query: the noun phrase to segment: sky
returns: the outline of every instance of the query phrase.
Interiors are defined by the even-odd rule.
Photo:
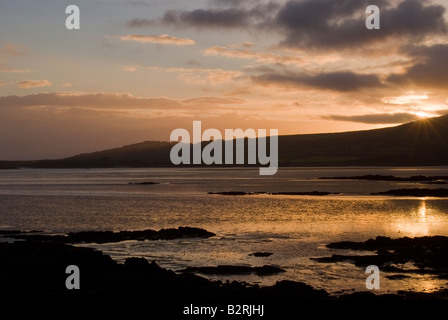
[[[397,125],[426,117],[448,114],[448,0],[187,0],[0,0],[0,160],[23,160],[59,158],[151,140],[169,141],[172,130],[182,128],[192,131],[193,121],[202,121],[202,128],[231,129],[277,129],[280,135],[366,130]],[[380,9],[380,30],[368,30],[365,25],[368,5],[377,5]],[[68,16],[65,12],[68,5],[77,5],[80,10],[80,30],[68,30],[65,25]]]

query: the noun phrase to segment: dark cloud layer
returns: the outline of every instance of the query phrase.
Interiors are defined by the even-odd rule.
[[[356,91],[361,89],[370,88],[381,87],[382,85],[379,79],[376,75],[367,75],[350,72],[335,72],[331,73],[323,73],[315,75],[309,75],[289,73],[268,73],[261,75],[252,77],[252,80],[257,83],[267,85],[272,84],[277,85],[297,87],[301,87],[303,86],[342,92]]]
[[[397,5],[395,1],[389,0],[309,0],[280,2],[272,1],[265,3],[258,2],[250,8],[237,4],[244,2],[226,0],[219,3],[234,3],[233,7],[189,10],[182,11],[176,10],[168,10],[159,20],[141,19],[135,19],[127,23],[131,27],[146,27],[158,24],[181,27],[212,28],[234,28],[278,31],[282,36],[281,44],[288,47],[294,47],[322,49],[334,49],[353,48],[374,43],[378,41],[393,37],[402,40],[409,38],[414,42],[424,39],[428,35],[447,33],[448,28],[444,16],[445,10],[443,6],[429,4],[425,1],[413,0],[404,0]],[[365,10],[368,5],[378,5],[381,10],[381,30],[366,30],[365,25],[366,16]]]
[[[227,28],[240,27],[245,27],[249,25],[250,13],[245,10],[231,8],[229,9],[214,10],[212,9],[199,9],[191,11],[186,11],[182,12],[176,11],[170,11],[166,12],[162,19],[163,24],[174,24],[183,26],[187,25],[190,26],[207,28],[210,27],[223,27]]]
[[[309,48],[339,49],[356,47],[362,45],[367,45],[391,37],[401,38],[410,36],[415,42],[418,38],[422,39],[428,34],[441,34],[446,32],[447,26],[444,16],[445,8],[437,5],[423,5],[423,1],[413,0],[405,0],[395,7],[388,7],[392,1],[381,0],[377,1],[363,0],[308,0],[304,1],[290,1],[279,11],[273,27],[281,27],[285,35],[282,44],[289,47],[298,47],[305,46]],[[366,30],[365,25],[365,8],[369,5],[378,5],[381,10],[381,30]]]
[[[432,46],[417,46],[404,48],[403,52],[407,54],[416,60],[415,64],[403,74],[397,74],[391,75],[388,79],[389,82],[404,85],[411,83],[419,86],[446,89],[448,88],[448,45],[436,45]]]
[[[323,117],[324,119],[340,121],[355,122],[369,124],[389,124],[404,123],[414,121],[419,119],[418,115],[407,113],[386,114],[376,114],[358,115],[352,116],[332,115]]]
[[[180,27],[211,28],[224,28],[228,29],[235,28],[248,28],[254,23],[254,19],[263,14],[263,10],[257,9],[248,10],[241,8],[221,8],[219,9],[197,9],[189,11],[169,10],[164,13],[163,17],[157,20],[147,19],[134,19],[128,22],[128,26],[134,28],[145,27],[149,27],[160,24],[164,25]]]

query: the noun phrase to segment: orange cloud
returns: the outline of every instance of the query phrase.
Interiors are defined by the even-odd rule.
[[[128,35],[120,37],[121,40],[126,41],[134,41],[142,43],[151,43],[162,44],[182,46],[189,45],[194,45],[195,41],[191,39],[185,38],[179,38],[167,35],[168,34],[158,35],[151,35],[147,36],[143,35],[139,35],[133,34],[135,35]]]
[[[11,69],[3,65],[0,65],[0,73],[27,73],[32,72],[31,70],[27,69]]]
[[[123,66],[120,68],[124,71],[132,72],[137,71],[138,67],[139,66]]]
[[[175,72],[179,74],[178,78],[182,81],[189,84],[196,84],[201,85],[210,84],[214,85],[229,82],[234,82],[238,78],[243,76],[245,74],[241,71],[237,70],[213,69],[203,68],[175,68],[153,67],[148,68],[154,70],[160,70],[168,72]]]
[[[26,80],[18,83],[18,87],[23,89],[27,89],[41,87],[51,86],[53,85],[50,81],[46,80]]]
[[[270,63],[293,64],[303,64],[303,59],[296,56],[284,55],[280,55],[269,53],[255,52],[250,49],[251,45],[247,43],[242,45],[242,48],[237,48],[236,44],[228,47],[214,46],[209,48],[204,51],[204,55],[209,56],[215,56],[220,55],[225,57],[232,58],[251,59],[261,63]]]

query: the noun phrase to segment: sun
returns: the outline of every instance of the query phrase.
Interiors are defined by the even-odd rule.
[[[430,117],[432,116],[428,113],[423,111],[420,111],[413,113],[418,116],[421,119],[425,119]]]

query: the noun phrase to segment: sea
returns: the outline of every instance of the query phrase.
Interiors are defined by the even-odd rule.
[[[408,177],[416,175],[437,176],[448,176],[448,167],[395,168],[391,167],[303,168],[280,168],[275,176],[260,176],[257,168],[124,168],[102,169],[34,169],[0,170],[0,230],[37,230],[51,235],[77,231],[108,230],[114,231],[174,228],[181,226],[199,227],[217,234],[209,239],[190,239],[147,241],[129,241],[101,244],[77,244],[81,246],[97,248],[121,263],[128,257],[143,257],[173,271],[178,271],[187,267],[230,265],[253,266],[273,265],[283,268],[286,272],[268,276],[249,275],[221,276],[202,275],[212,280],[231,281],[235,280],[263,286],[272,285],[281,280],[300,281],[335,294],[369,291],[366,287],[367,271],[348,262],[321,263],[311,259],[336,254],[371,254],[373,252],[329,249],[325,245],[338,241],[363,241],[380,236],[395,237],[448,236],[448,198],[379,196],[371,193],[404,188],[439,188],[444,186],[415,182],[396,182],[318,179],[324,177],[373,175],[392,175],[398,177]],[[431,292],[447,287],[447,281],[435,276],[409,273],[409,278],[390,280],[386,276],[394,273],[380,273],[380,288],[373,293],[394,293],[398,291]],[[279,193],[286,192],[308,192],[315,191],[339,193],[323,196],[253,194],[234,196],[208,193],[231,191]],[[268,252],[273,254],[266,257],[254,257],[253,252]],[[412,262],[400,267],[413,269]],[[158,184],[140,184],[144,182],[155,182]]]

